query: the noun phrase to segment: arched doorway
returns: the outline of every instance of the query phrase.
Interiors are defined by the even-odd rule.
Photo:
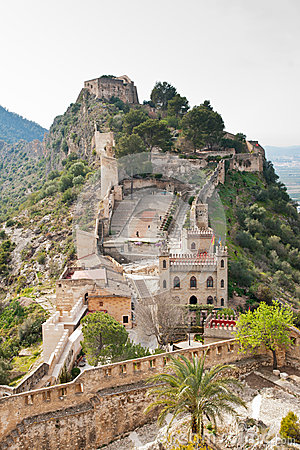
[[[189,300],[189,304],[194,305],[198,304],[197,303],[197,297],[193,295],[194,296],[191,296]]]

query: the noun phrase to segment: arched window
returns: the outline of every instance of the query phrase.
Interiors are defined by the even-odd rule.
[[[190,288],[196,288],[197,286],[197,281],[195,277],[193,275],[190,279]]]
[[[208,304],[212,305],[213,303],[213,297],[211,296],[210,295],[207,299],[207,304]]]
[[[207,279],[207,287],[213,287],[213,279],[210,275]]]
[[[224,261],[222,258],[221,263],[221,268],[224,268],[225,264],[224,265]]]
[[[180,288],[180,281],[179,277],[176,276],[173,281],[173,284],[174,288]]]
[[[224,280],[222,278],[221,283],[221,288],[224,288]]]
[[[195,242],[192,242],[191,246],[191,250],[195,250],[196,249],[196,245]]]
[[[221,306],[224,306],[224,298],[221,298]]]
[[[163,280],[163,288],[166,289],[167,287],[167,285],[166,280]]]
[[[193,296],[191,296],[189,300],[189,302],[192,306],[193,305],[197,304],[197,297]]]
[[[88,304],[88,293],[85,293],[84,298],[84,303],[87,304]]]
[[[163,260],[163,269],[166,269],[167,265],[167,264],[166,260]]]

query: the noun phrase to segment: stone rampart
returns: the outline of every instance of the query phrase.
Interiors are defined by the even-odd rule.
[[[235,170],[249,172],[262,172],[263,170],[263,155],[259,153],[242,153],[240,154],[236,154],[230,161],[230,170]]]
[[[188,191],[188,187],[186,184],[179,181],[175,179],[158,179],[154,178],[134,178],[133,180],[129,179],[124,179],[122,182],[124,190],[124,194],[127,195],[131,193],[131,185],[134,190],[143,189],[153,187],[171,192],[177,191],[178,192],[185,193]]]
[[[239,344],[234,338],[224,341],[174,352],[150,356],[134,360],[120,362],[86,370],[82,373],[72,382],[10,396],[0,399],[0,428],[1,448],[20,449],[38,449],[42,448],[57,449],[85,448],[94,449],[106,444],[118,437],[153,419],[155,413],[150,417],[145,415],[143,411],[151,399],[145,397],[146,389],[144,383],[151,375],[161,372],[165,367],[171,355],[185,354],[189,358],[193,355],[202,356],[207,352],[205,367],[207,368],[219,363],[232,363],[236,365],[238,373],[245,373],[258,367],[262,364],[271,364],[272,358],[261,348],[254,359],[245,354],[239,352]],[[293,357],[294,361],[300,363],[300,331],[295,329],[292,333],[294,337],[293,347],[287,353],[288,358]],[[279,363],[284,364],[286,360],[282,359]]]
[[[42,448],[43,440],[49,434],[44,432],[45,428],[51,427],[57,416],[58,430],[66,436],[71,436],[73,430],[77,423],[68,412],[71,408],[76,416],[82,407],[92,401],[95,395],[106,398],[103,402],[116,414],[115,419],[118,423],[122,422],[122,417],[118,412],[118,407],[113,406],[113,398],[117,398],[117,405],[122,404],[117,394],[131,387],[146,380],[153,374],[161,372],[167,364],[170,353],[165,353],[103,366],[86,370],[77,377],[73,382],[49,387],[7,397],[0,399],[0,436],[1,440],[20,426],[28,435],[28,448]],[[206,368],[218,363],[233,363],[247,359],[248,355],[239,353],[239,344],[234,340],[230,340],[207,345],[196,348],[177,351],[171,353],[173,356],[183,354],[189,357],[196,355],[201,358],[207,350]],[[110,440],[117,437],[121,432],[120,427],[108,429],[105,420],[98,423],[95,434],[88,445],[98,446],[108,442],[108,434]],[[133,421],[132,406],[133,398],[127,400],[128,412],[128,418],[123,429],[125,433],[128,420]],[[33,441],[29,429],[32,423],[39,424],[35,429],[35,440]],[[81,420],[85,421],[89,410],[81,414]],[[144,402],[144,386],[140,392],[141,402]],[[144,406],[137,403],[134,407],[139,411]],[[109,401],[106,392],[111,389],[111,401]],[[139,420],[146,420],[144,415],[139,415]],[[122,413],[126,415],[125,405]],[[261,350],[258,354],[265,354]],[[91,446],[85,448],[96,448]],[[59,448],[69,448],[67,447],[55,447]]]

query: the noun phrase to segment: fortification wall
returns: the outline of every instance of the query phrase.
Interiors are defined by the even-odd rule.
[[[187,190],[187,186],[183,183],[177,180],[166,180],[151,178],[135,178],[132,180],[126,179],[122,181],[124,194],[127,195],[131,192],[131,182],[133,185],[133,189],[142,189],[150,187],[155,187],[159,189],[164,190],[171,192],[177,191],[178,192],[184,192]]]
[[[91,93],[99,98],[104,98],[109,100],[112,96],[120,98],[123,102],[133,104],[139,104],[137,90],[132,81],[125,75],[120,77],[102,77],[90,80],[84,82],[84,87],[90,91]]]
[[[256,153],[243,153],[241,154],[236,154],[230,161],[230,170],[234,170],[250,172],[262,172],[263,170],[263,158],[262,154]]]
[[[77,258],[80,259],[93,254],[96,252],[97,244],[97,238],[95,234],[81,230],[78,227],[76,230],[76,240]]]
[[[28,448],[42,448],[43,440],[48,433],[44,431],[49,427],[49,431],[56,416],[60,416],[58,426],[60,432],[66,436],[71,436],[73,431],[77,426],[76,413],[73,420],[70,408],[75,413],[92,400],[96,393],[101,397],[107,395],[107,389],[112,389],[110,401],[108,396],[106,411],[113,407],[114,398],[118,398],[119,405],[120,397],[112,397],[129,385],[133,388],[136,383],[143,382],[153,374],[160,373],[167,363],[171,353],[166,353],[108,365],[86,370],[77,377],[73,382],[62,385],[58,385],[11,396],[0,399],[0,440],[19,427],[24,427],[23,436],[28,438]],[[235,362],[244,360],[249,356],[238,352],[239,344],[233,339],[224,342],[220,342],[196,348],[172,352],[172,356],[181,353],[189,357],[193,354],[201,357],[207,349],[206,367],[210,367],[216,363]],[[97,431],[91,442],[99,446],[107,441],[102,433],[110,433],[109,439],[119,436],[120,428],[108,428],[104,419],[96,426]],[[115,421],[122,423],[123,417],[119,414],[117,406],[115,412]],[[128,421],[134,420],[130,410],[133,399],[129,401]],[[29,429],[34,421],[35,425],[34,441]],[[81,421],[85,421],[89,413],[90,409],[81,416]],[[143,409],[143,404],[135,403],[137,410]]]
[[[20,449],[37,449],[44,448],[55,449],[82,448],[93,449],[99,447],[145,423],[155,416],[146,416],[143,412],[145,407],[150,400],[145,395],[145,387],[144,382],[153,374],[160,373],[167,364],[170,353],[166,353],[85,370],[73,382],[41,389],[11,396],[0,399],[0,437],[3,448]],[[218,342],[195,348],[171,352],[173,356],[183,354],[190,358],[193,354],[201,358],[207,350],[205,367],[210,367],[219,363],[235,363],[238,373],[245,373],[262,364],[270,364],[272,360],[271,356],[263,348],[257,352],[258,356],[253,359],[246,354],[239,353],[239,344],[234,338],[226,341]],[[287,354],[300,364],[300,335],[299,330],[294,333],[294,344],[292,348]],[[284,352],[279,360],[279,364],[284,365]]]
[[[233,156],[237,153],[236,152],[234,148],[230,148],[232,149],[215,150],[205,151],[197,151],[197,156],[199,156],[205,158],[213,156],[215,157],[216,156],[224,157]]]

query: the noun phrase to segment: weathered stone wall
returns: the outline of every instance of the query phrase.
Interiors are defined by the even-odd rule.
[[[93,94],[99,98],[104,98],[108,100],[112,97],[116,97],[120,98],[123,102],[133,104],[139,104],[137,90],[132,81],[125,74],[124,76],[112,78],[108,77],[102,77],[90,80],[84,82],[84,87],[87,89]]]
[[[71,311],[77,301],[82,297],[84,298],[86,294],[90,291],[92,291],[95,285],[95,281],[91,280],[85,280],[59,279],[56,284],[56,297],[55,302],[56,310],[60,312],[67,311]],[[98,286],[101,280],[97,280]],[[103,281],[103,287],[104,285],[104,279]]]
[[[89,294],[88,301],[88,307],[89,311],[105,311],[120,323],[124,325],[127,329],[132,327],[131,316],[131,297],[129,291],[129,296],[125,297],[119,296],[99,295],[101,294],[93,293]],[[124,321],[124,317],[127,317],[128,322]]]
[[[44,375],[47,375],[49,369],[49,365],[43,361],[33,372],[30,373],[24,378],[21,381],[17,386],[13,387],[5,385],[0,385],[0,397],[5,397],[3,396],[9,395],[16,394],[34,389],[35,386],[40,380]]]
[[[151,178],[134,178],[132,181],[133,189],[142,189],[150,187],[153,187],[171,192],[177,191],[178,192],[184,192],[187,190],[187,186],[183,183],[179,181],[174,179],[166,180]],[[131,190],[131,179],[126,179],[122,181],[124,193],[126,195],[130,194]]]
[[[262,172],[263,170],[263,158],[262,154],[256,153],[243,153],[241,154],[236,154],[230,161],[230,170],[234,170],[250,172]]]
[[[84,448],[90,449],[99,447],[142,424],[149,420],[143,412],[148,400],[145,396],[145,388],[143,384],[137,387],[137,383],[142,383],[153,374],[161,372],[167,363],[171,353],[166,353],[85,370],[73,382],[10,396],[0,399],[0,430],[1,448],[20,449],[36,449],[47,448],[51,449]],[[205,367],[210,367],[218,363],[235,363],[241,371],[247,370],[255,364],[262,364],[259,360],[248,359],[250,355],[239,353],[239,344],[233,339],[196,348],[172,352],[172,355],[183,354],[189,357],[196,354],[199,358],[207,351]],[[300,344],[300,335],[295,338],[294,351],[295,358],[300,362],[299,348]],[[257,355],[267,355],[262,348]]]

